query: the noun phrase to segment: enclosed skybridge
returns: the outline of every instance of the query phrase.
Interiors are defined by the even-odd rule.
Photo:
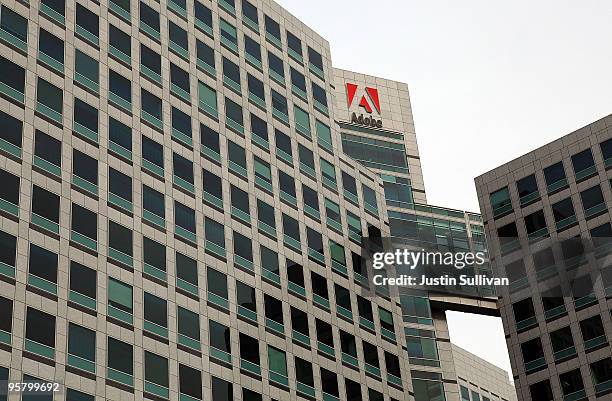
[[[509,283],[508,278],[493,274],[486,250],[479,251],[429,242],[413,238],[397,237],[389,237],[379,238],[372,236],[364,239],[362,252],[363,264],[368,269],[368,276],[374,287],[385,287],[385,291],[391,298],[414,295],[427,296],[433,310],[455,311],[493,316],[499,316],[497,305],[499,287]]]

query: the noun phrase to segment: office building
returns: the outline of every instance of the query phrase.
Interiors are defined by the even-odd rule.
[[[493,267],[498,274],[509,278],[511,284],[501,291],[499,304],[511,360],[519,401],[580,400],[612,400],[612,364],[610,342],[612,335],[611,307],[612,275],[608,260],[612,231],[609,208],[612,203],[610,166],[612,159],[612,116],[608,116],[481,175],[475,180]]]
[[[391,236],[403,238],[411,246],[430,250],[486,252],[487,248],[481,215],[443,207],[428,205],[426,195],[408,87],[405,83],[335,68],[334,73],[335,120],[340,133],[343,152],[379,175],[383,182]],[[400,297],[409,364],[417,401],[459,400],[458,374],[446,319],[446,311],[458,311],[498,316],[495,294],[491,288],[480,293],[450,289],[446,292],[412,290],[403,292]],[[482,274],[491,274],[488,262]],[[493,389],[493,393],[506,393],[505,389]],[[424,380],[416,382],[415,378],[426,379],[427,388],[423,387]],[[475,361],[480,359],[472,355]]]
[[[0,210],[0,379],[62,382],[68,389],[54,400],[262,400],[412,400],[412,384],[401,325],[401,307],[389,298],[364,296],[358,260],[361,236],[374,230],[389,235],[381,179],[342,153],[341,140],[334,123],[333,76],[328,42],[272,1],[236,0],[106,0],[43,0],[34,2],[2,0],[0,11]]]

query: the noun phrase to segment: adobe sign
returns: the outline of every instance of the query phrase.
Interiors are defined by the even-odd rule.
[[[366,86],[366,87],[359,91],[360,99],[357,107],[363,108],[365,112],[371,115],[375,109],[379,116],[381,111],[379,96],[376,88]],[[382,120],[371,116],[364,116],[363,113],[358,116],[354,111],[351,116],[351,122],[357,124],[378,128],[382,128]],[[351,83],[346,83],[347,104],[349,109],[350,109],[356,97],[359,87],[358,85]]]

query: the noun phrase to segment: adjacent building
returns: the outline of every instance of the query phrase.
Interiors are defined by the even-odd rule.
[[[475,180],[493,267],[500,274],[510,278],[510,286],[502,290],[499,304],[507,340],[519,401],[580,400],[612,400],[611,317],[612,271],[608,265],[612,233],[610,210],[612,199],[610,167],[612,159],[612,116],[608,116],[481,175]]]
[[[501,401],[499,400],[513,401],[517,400],[516,390],[510,381],[508,372],[482,359],[477,357],[466,350],[452,343],[452,352],[459,384],[461,401]]]

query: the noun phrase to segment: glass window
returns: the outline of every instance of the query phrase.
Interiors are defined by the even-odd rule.
[[[62,90],[39,77],[38,79],[37,92],[37,102],[45,106],[61,116],[63,109],[63,94]],[[11,77],[11,86],[15,85],[15,83],[20,84],[18,76],[8,71],[4,71],[4,68],[1,68],[2,63],[0,59],[0,71],[2,77]],[[16,82],[13,78],[17,78]]]
[[[111,369],[124,373],[130,376],[133,376],[133,346],[108,336],[107,343],[107,366]]]
[[[581,192],[580,191],[580,195],[583,206],[584,211],[587,218],[592,217],[599,212],[607,210],[604,199],[601,189],[599,185],[596,185],[592,187]]]
[[[53,164],[54,165],[60,167],[61,165],[61,141],[58,140],[36,129],[35,134],[34,155]],[[18,131],[13,127],[14,131],[11,130],[11,125],[6,125],[6,121],[7,114],[0,112],[0,132],[5,134],[11,132],[18,132],[19,145],[21,142],[21,121],[13,119],[8,121],[18,122]]]
[[[119,145],[125,149],[132,151],[132,135],[131,128],[128,126],[109,116],[109,125],[108,130],[109,136],[109,140],[114,143]]]
[[[186,31],[175,24],[171,21],[169,21],[169,37],[170,41],[187,51],[189,47],[188,44],[188,36]]]
[[[538,194],[538,188],[535,176],[536,175],[532,174],[519,180],[516,183],[518,193],[521,200],[521,204],[523,205],[537,198]]]
[[[572,203],[571,198],[567,198],[552,205],[551,206],[553,213],[554,218],[558,228],[560,229],[562,227],[559,227],[565,219],[572,218],[575,214],[574,208]]]
[[[216,153],[218,155],[220,152],[220,144],[219,135],[216,131],[209,127],[203,124],[200,124],[200,131],[201,141],[202,145]]]
[[[238,124],[241,131],[244,129],[243,114],[243,110],[241,106],[235,102],[230,99],[226,97],[225,100],[225,110],[227,118],[233,122]]]
[[[346,259],[345,250],[343,246],[331,240],[330,240],[329,244],[330,252],[332,259],[332,261],[337,263],[343,266],[346,266]]]
[[[283,225],[283,233],[289,237],[299,242],[300,240],[299,223],[294,219],[287,215],[283,213],[282,215]]]
[[[315,50],[310,47],[308,47],[308,58],[311,65],[315,67],[322,73],[323,71],[323,62],[321,54]]]
[[[234,253],[250,262],[253,262],[253,257],[251,239],[241,234],[234,231],[233,233],[234,245]]]
[[[310,124],[310,119],[308,113],[302,109],[297,106],[294,106],[294,110],[296,126],[296,130],[300,133],[309,136],[311,131]]]
[[[277,92],[275,90],[271,89],[271,93],[272,103],[273,109],[281,114],[286,117],[288,116],[288,110],[287,99],[283,96]]]
[[[247,214],[248,215],[250,213],[248,193],[235,186],[231,185],[230,188],[231,202],[232,206]]]
[[[148,138],[149,137],[142,136],[142,145],[141,149],[142,153],[144,159],[163,169],[164,168],[164,164],[163,149],[162,145]]]
[[[159,54],[145,46],[146,45],[140,44],[140,58],[142,66],[146,67],[146,69],[150,70],[156,74],[159,75],[159,79],[161,79],[161,57]]]
[[[315,125],[318,140],[318,144],[329,150],[333,150],[331,134],[331,131],[329,127],[318,120],[316,120]]]
[[[66,391],[66,401],[95,401],[95,397],[86,393],[81,392],[73,389],[67,388]]]
[[[162,244],[158,242],[143,236],[143,257],[144,263],[151,266],[163,271],[166,271],[166,247]]]
[[[541,210],[528,215],[524,218],[526,229],[528,235],[537,235],[546,229],[546,222],[543,211]]]
[[[225,240],[224,229],[223,225],[209,218],[205,218],[205,235],[206,241],[209,241],[225,249]]]
[[[192,137],[191,133],[192,129],[191,124],[191,117],[187,114],[172,106],[171,112],[172,120],[172,125],[173,129],[179,132],[188,138]]]
[[[300,39],[296,36],[291,33],[292,32],[287,31],[286,33],[287,37],[287,41],[288,49],[292,50],[301,60],[302,52],[302,44]],[[291,51],[289,54],[291,55]]]
[[[165,328],[167,328],[167,301],[164,299],[155,296],[144,291],[144,318],[145,320],[156,324]]]
[[[97,284],[96,271],[78,263],[70,260],[70,290],[86,296],[94,300],[97,299],[96,293],[97,289]]]
[[[203,183],[203,187],[205,192],[214,196],[218,199],[223,200],[223,194],[222,179],[218,176],[207,170],[203,169],[202,171]]]
[[[605,388],[604,383],[609,383],[612,379],[612,359],[609,357],[605,358],[590,364],[590,370],[593,383],[596,387],[596,393],[601,393]]]
[[[360,383],[355,382],[349,379],[345,379],[345,387],[346,391],[347,401],[362,401],[362,396],[361,387]]]
[[[109,249],[117,250],[124,254],[128,256],[133,256],[132,247],[132,232],[131,230],[113,222],[109,220],[108,233]],[[115,259],[117,258],[109,255],[109,258]]]
[[[0,262],[5,264],[9,266],[15,267],[16,257],[16,237],[2,231],[0,231]]]
[[[309,336],[309,332],[308,315],[303,311],[294,307],[290,307],[291,319],[291,325],[292,329],[306,336]]]
[[[239,281],[236,281],[236,286],[237,304],[242,307],[257,313],[255,289]]]
[[[266,224],[274,229],[276,227],[275,220],[275,213],[274,208],[263,201],[258,199],[257,202],[257,210],[258,220]]]
[[[144,380],[155,385],[167,388],[169,387],[168,368],[168,360],[163,357],[145,350],[144,355]]]
[[[276,275],[280,275],[279,267],[278,254],[274,251],[262,245],[260,247],[260,257],[261,267],[267,271],[275,273]]]
[[[335,187],[336,185],[336,174],[335,167],[330,163],[325,160],[326,159],[320,158],[321,173],[324,180],[325,181],[326,180]]]
[[[316,273],[311,272],[311,279],[312,289],[313,293],[327,300],[329,299],[327,280],[326,278]],[[333,338],[329,338],[329,342],[330,340],[333,347]],[[320,332],[319,328],[317,331]],[[331,326],[329,328],[331,331]],[[327,326],[324,327],[327,329]]]
[[[113,278],[109,277],[108,280],[108,304],[113,307],[128,313],[131,314],[133,313],[133,294],[132,287],[129,285]]]
[[[257,98],[265,103],[265,98],[264,85],[261,81],[250,74],[247,74],[247,79],[249,94],[257,97]]]
[[[72,222],[72,230],[94,240],[97,240],[97,214],[82,207],[73,203],[72,206],[72,214],[71,218]]]
[[[226,40],[233,47],[237,46],[237,32],[235,27],[223,19],[220,19],[220,30],[222,38]],[[241,81],[236,81],[239,82]]]
[[[62,40],[43,29],[40,27],[39,36],[39,51],[52,58],[56,61],[63,65],[64,61],[64,43]],[[78,50],[75,51],[80,53]]]
[[[73,148],[73,174],[93,184],[98,185],[98,167],[97,160]]]
[[[144,24],[148,27],[151,28],[158,33],[160,32],[160,22],[159,13],[141,1],[140,4],[140,19],[141,25]]]
[[[3,57],[0,56],[0,82],[17,91],[21,95],[23,95],[25,91],[25,70],[16,64]],[[39,93],[42,91],[38,98],[38,101],[46,105],[48,103],[53,106],[57,107],[57,102],[55,101],[55,97],[58,89],[40,78],[38,80],[38,89]],[[61,99],[61,89],[58,93]],[[23,101],[23,98],[16,100]],[[3,13],[5,9],[3,6]],[[54,87],[57,90],[53,90]]]
[[[312,87],[313,97],[316,103],[317,102],[325,109],[322,111],[327,111],[327,98],[325,90],[321,87],[313,82]]]
[[[566,399],[568,395],[576,393],[576,392],[584,389],[584,385],[580,369],[579,368],[574,370],[560,374],[559,379],[563,394]]]
[[[578,153],[571,156],[572,163],[577,180],[578,179],[582,178],[580,174],[594,166],[594,161],[591,150],[590,148]]]
[[[27,23],[28,25],[27,19],[3,5],[0,11],[0,28],[5,31],[9,33],[23,42],[27,44],[28,30]],[[62,16],[64,14],[64,10],[62,8],[61,12]],[[43,2],[46,4],[48,2]]]
[[[131,103],[131,82],[126,78],[111,70],[109,70],[109,90],[112,94],[116,95],[120,98],[129,103]]]
[[[244,148],[229,140],[228,141],[228,157],[230,161],[245,169],[247,168],[246,161],[246,154]]]
[[[240,332],[239,336],[240,358],[252,363],[256,365],[260,365],[260,361],[259,342],[256,338],[254,338]]]
[[[282,151],[291,158],[293,154],[292,149],[292,142],[290,137],[279,130],[275,129],[275,140],[277,149]]]
[[[274,347],[268,345],[268,363],[270,371],[283,376],[286,378],[288,376],[287,369],[285,352],[281,351],[281,350]]]
[[[78,3],[76,3],[76,22],[77,26],[83,28],[88,32],[93,35],[97,38],[99,34],[99,22],[98,17],[95,13]],[[78,29],[77,32],[78,35]]]
[[[86,328],[73,323],[69,322],[68,333],[68,354],[96,363],[96,331]]]
[[[192,233],[196,233],[196,229],[195,212],[194,210],[176,201],[174,202],[175,222],[176,225],[183,228],[188,231]]]
[[[460,387],[461,401],[470,401],[470,394],[468,388],[464,386],[460,385]]]
[[[218,111],[217,96],[217,92],[211,87],[205,84],[198,80],[199,94],[199,104],[203,111],[216,117]],[[205,132],[209,134],[215,133],[217,137],[216,144],[217,142],[216,152],[219,153],[218,146],[218,135],[213,129],[201,124],[201,132],[203,136],[205,130],[209,132]],[[209,147],[210,142],[208,141],[202,143],[206,146]]]
[[[161,218],[165,218],[165,203],[163,194],[143,184],[143,208],[148,211],[153,213]]]
[[[296,197],[295,184],[295,180],[289,175],[278,169],[279,179],[279,186],[281,191],[289,195],[294,198]]]
[[[299,286],[303,288],[305,287],[304,280],[304,276],[303,267],[299,264],[288,259],[286,261],[286,265],[288,281]]]
[[[226,326],[216,322],[212,320],[209,320],[209,338],[211,347],[213,347],[217,349],[231,354],[231,333],[230,328]]]
[[[406,328],[406,338],[408,350],[408,354],[411,364],[430,366],[440,366],[435,337],[435,333],[433,331],[418,329],[410,329]]]
[[[212,48],[202,41],[196,40],[196,54],[198,61],[198,65],[202,62],[213,70],[216,68],[215,57],[215,53],[213,48]],[[198,4],[197,0],[195,4]]]
[[[75,128],[78,129],[80,125],[91,131],[96,134],[98,133],[98,109],[84,102],[77,98],[74,98],[74,114]]]
[[[57,283],[58,267],[58,255],[52,252],[30,243],[29,266],[29,273],[52,283]]]
[[[304,75],[299,72],[292,67],[290,67],[290,72],[291,82],[294,87],[298,89],[298,94],[304,97],[306,97],[306,81]]]
[[[176,254],[176,270],[177,278],[194,285],[197,287],[198,281],[197,262],[193,259],[178,252]]]
[[[99,82],[99,64],[97,60],[76,49],[75,50],[75,72],[85,77],[96,84],[100,83]]]
[[[331,395],[337,398],[339,397],[339,392],[337,378],[337,374],[324,368],[320,368],[321,376],[322,389],[323,393]]]
[[[20,179],[19,177],[8,172],[4,170],[0,169],[0,181],[2,184],[0,187],[0,199],[8,202],[16,206],[20,205],[19,204],[19,198],[20,190],[19,192]]]
[[[272,77],[276,76],[277,80],[284,82],[284,76],[285,78],[284,69],[284,64],[281,58],[277,57],[276,55],[269,51],[268,52],[268,62]]]
[[[550,381],[548,379],[543,381],[530,385],[530,394],[532,400],[543,401],[553,401],[554,399],[553,393],[550,385]]]
[[[318,213],[319,211],[319,201],[317,192],[303,184],[302,187],[303,200],[305,205],[311,208]]]
[[[265,15],[265,24],[266,36],[271,35],[279,44],[281,41],[280,25],[276,21],[269,17],[270,16]]]
[[[208,266],[207,271],[207,279],[208,291],[224,299],[228,299],[228,294],[227,279],[226,275]]]
[[[264,302],[265,316],[270,319],[278,323],[283,324],[283,306],[282,308],[283,302],[267,294],[264,294]]]
[[[251,21],[255,23],[256,26],[258,23],[258,15],[257,8],[247,0],[242,0],[242,10],[243,16],[247,18]]]
[[[256,114],[251,113],[251,132],[259,137],[268,143],[268,124],[263,120],[255,115]]]
[[[141,93],[142,110],[151,116],[155,117],[158,120],[162,121],[163,116],[162,115],[162,100],[156,96],[142,88]]]
[[[240,75],[240,71],[239,66],[223,56],[222,60],[223,66],[223,75],[225,80],[225,78],[229,79],[239,87],[241,82]]]
[[[128,34],[117,28],[111,24],[109,24],[109,43],[111,47],[109,55],[112,55],[112,47],[122,52],[125,56],[131,57],[131,38]]]
[[[190,367],[179,363],[179,390],[181,394],[184,394],[197,400],[202,400],[202,376],[200,371],[196,369]]]
[[[51,348],[55,348],[55,339],[56,327],[55,316],[40,311],[31,307],[27,307],[26,320],[26,339],[33,341]]]
[[[232,383],[216,377],[212,376],[211,378],[212,390],[212,400],[217,401],[234,401],[233,392],[233,388]]]
[[[510,197],[510,193],[508,187],[504,187],[490,194],[490,201],[493,211],[494,216],[498,216],[511,211],[512,210],[512,206]]]
[[[328,219],[330,219],[339,224],[343,223],[342,222],[341,218],[339,205],[338,205],[334,202],[326,198],[325,197],[326,214]]]
[[[212,33],[212,25],[213,27],[212,18],[212,13],[210,9],[202,4],[198,1],[194,1],[194,11],[196,20],[196,26],[201,26],[202,23],[208,29],[209,33]]]
[[[189,183],[193,185],[194,183],[193,167],[193,163],[189,160],[173,152],[173,165],[174,175]]]
[[[251,57],[257,62],[260,64],[262,59],[261,56],[261,49],[259,43],[252,39],[248,36],[244,34],[244,44],[245,50],[247,55]]]

